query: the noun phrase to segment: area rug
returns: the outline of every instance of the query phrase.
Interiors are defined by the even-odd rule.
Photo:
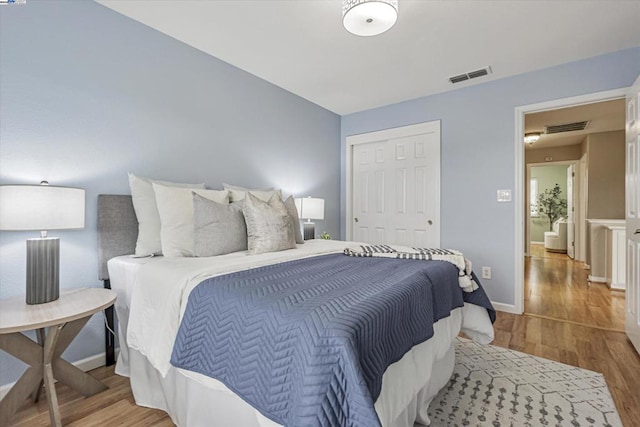
[[[451,380],[432,401],[428,412],[433,426],[570,426],[607,426],[618,427],[622,425],[603,375],[595,372],[563,364],[546,359],[490,345],[483,346],[459,337],[456,346],[456,363]]]

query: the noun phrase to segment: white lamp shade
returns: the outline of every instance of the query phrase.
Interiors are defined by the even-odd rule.
[[[396,22],[398,15],[398,0],[343,0],[343,25],[350,33],[361,36],[373,36],[383,33],[391,28]]]
[[[298,198],[295,200],[296,204],[299,214],[300,218],[312,220],[311,219],[324,220],[324,199],[307,197],[308,198]]]
[[[61,229],[83,229],[85,222],[85,189],[44,185],[2,185],[0,189],[0,230],[39,230],[43,231]]]

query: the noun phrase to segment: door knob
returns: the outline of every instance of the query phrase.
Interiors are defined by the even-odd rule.
[[[427,221],[428,225],[432,225],[433,223],[433,221],[431,220],[429,220]]]
[[[354,219],[354,220],[356,223],[360,221],[359,220],[356,216]]]
[[[640,234],[640,229],[636,229],[636,232],[635,230],[634,235],[636,234]]]

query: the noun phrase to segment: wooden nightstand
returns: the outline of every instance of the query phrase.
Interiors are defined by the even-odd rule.
[[[60,416],[55,388],[54,379],[63,382],[87,397],[107,389],[105,385],[59,357],[88,321],[92,315],[114,304],[117,294],[109,289],[89,288],[62,290],[58,300],[43,304],[27,305],[24,300],[24,296],[0,300],[0,348],[24,362],[30,366],[27,370],[0,402],[0,425],[7,425],[11,417],[31,394],[35,401],[43,381],[46,390],[52,426],[61,426]],[[38,342],[33,341],[20,332],[37,329]]]

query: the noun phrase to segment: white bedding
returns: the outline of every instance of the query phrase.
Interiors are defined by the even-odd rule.
[[[231,393],[225,386],[216,380],[173,368],[169,362],[176,334],[191,290],[206,278],[235,271],[312,256],[343,251],[347,243],[338,241],[310,240],[296,249],[250,256],[243,252],[208,258],[169,258],[159,257],[143,258],[117,257],[108,262],[112,288],[119,294],[116,306],[119,321],[120,351],[116,373],[123,375],[130,375],[137,403],[167,410],[177,424],[182,425],[186,417],[183,404],[167,398],[168,392],[163,393],[164,399],[152,398],[154,381],[174,383],[176,375],[192,379],[208,390],[224,390]],[[453,340],[460,329],[476,341],[486,343],[493,341],[493,329],[485,309],[466,304],[463,308],[454,311],[451,316],[438,322],[435,336],[426,342],[416,346],[399,361],[389,367],[383,377],[382,391],[375,405],[383,426],[404,425],[401,419],[407,406],[425,403],[416,401],[416,396],[427,389],[433,366],[451,353]],[[130,369],[130,357],[133,352],[138,359],[143,358],[147,371],[152,367],[159,377],[151,382],[149,374]],[[258,413],[255,420],[260,420],[257,425],[275,425]]]

